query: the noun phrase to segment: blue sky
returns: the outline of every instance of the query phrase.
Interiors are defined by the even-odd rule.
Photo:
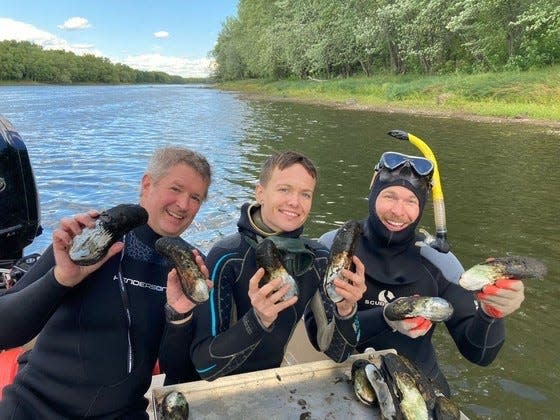
[[[0,0],[0,40],[12,39],[30,41],[49,49],[64,49],[79,54],[90,53],[108,58],[114,63],[122,63],[141,70],[158,70],[185,77],[207,76],[209,72],[208,52],[213,48],[226,17],[236,16],[238,0],[46,0]]]

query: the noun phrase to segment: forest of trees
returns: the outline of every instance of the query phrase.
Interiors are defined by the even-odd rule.
[[[483,71],[522,70],[558,64],[560,60],[560,0],[274,0],[239,0],[237,17],[230,17],[224,23],[212,55],[216,61],[215,77],[221,81],[254,78],[323,78],[346,77],[359,74],[368,76],[377,73],[410,74],[442,74],[454,72],[474,73]]]
[[[90,55],[79,56],[73,53],[60,50],[45,50],[41,47],[30,42],[2,41],[0,45],[0,81],[33,82],[69,84],[74,83],[105,83],[109,84],[128,83],[171,83],[175,84],[186,83],[193,80],[188,80],[179,76],[173,76],[163,72],[153,71],[141,71],[122,64],[112,64],[109,59]]]

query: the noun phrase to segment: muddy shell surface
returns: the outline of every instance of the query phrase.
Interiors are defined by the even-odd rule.
[[[177,271],[182,289],[185,295],[192,301],[196,303],[202,303],[209,299],[209,290],[206,282],[206,278],[196,263],[194,254],[192,252],[194,248],[180,237],[162,237],[156,241],[155,246],[157,252],[166,257],[171,261]]]
[[[422,296],[409,296],[396,299],[385,306],[384,313],[387,318],[392,321],[401,320],[413,317],[420,316],[435,322],[440,322],[448,320],[453,314],[453,306],[446,300],[440,297]]]
[[[258,244],[255,250],[255,254],[257,267],[262,267],[265,269],[265,273],[258,286],[262,287],[273,279],[281,277],[283,286],[288,283],[291,286],[281,300],[287,300],[294,296],[298,295],[299,292],[297,284],[293,277],[289,274],[282,264],[280,253],[275,244],[270,240],[265,239]]]
[[[176,391],[172,391],[165,395],[162,401],[158,411],[158,420],[184,420],[188,419],[189,411],[189,405],[187,400],[183,393]]]
[[[354,254],[356,243],[361,231],[360,225],[357,221],[349,220],[338,230],[333,240],[330,251],[329,260],[323,282],[324,291],[334,303],[340,302],[343,298],[336,293],[333,282],[337,277],[341,277],[340,272],[344,269],[353,269],[353,265],[352,258]]]
[[[85,266],[94,264],[99,261],[104,257],[111,246],[125,234],[136,227],[146,224],[148,220],[148,212],[142,207],[135,204],[120,204],[101,213],[97,219],[93,228],[84,228],[80,234],[75,237],[69,252],[70,259],[76,264]]]
[[[482,290],[485,286],[493,284],[500,278],[513,278],[523,280],[532,278],[539,279],[543,279],[547,273],[547,267],[545,263],[535,258],[522,256],[508,256],[489,259],[470,268],[462,274],[459,280],[459,284],[465,289],[473,291]]]

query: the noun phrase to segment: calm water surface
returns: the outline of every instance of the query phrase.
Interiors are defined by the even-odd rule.
[[[463,411],[471,418],[513,419],[556,418],[560,400],[557,390],[560,383],[560,369],[558,364],[560,276],[560,234],[558,193],[560,189],[560,135],[549,127],[480,123],[449,119],[341,110],[300,104],[246,101],[233,94],[202,87],[184,86],[136,86],[70,87],[64,86],[0,87],[0,113],[10,120],[25,140],[30,155],[40,195],[43,232],[25,252],[43,251],[60,219],[91,208],[103,209],[124,202],[137,202],[139,181],[152,150],[163,145],[182,144],[206,154],[216,173],[209,198],[184,236],[206,251],[218,237],[233,232],[241,203],[251,199],[261,162],[273,151],[295,149],[315,159],[321,174],[312,214],[305,231],[314,238],[348,219],[366,216],[366,198],[373,167],[382,151],[394,150],[410,154],[421,154],[412,144],[395,140],[384,133],[392,129],[404,129],[426,140],[438,158],[447,212],[447,227],[454,252],[466,268],[490,256],[518,254],[541,258],[550,266],[546,280],[526,282],[526,299],[521,309],[507,319],[507,341],[493,365],[479,368],[462,358],[442,326],[436,334],[440,359]],[[422,226],[433,232],[433,212],[428,205]]]

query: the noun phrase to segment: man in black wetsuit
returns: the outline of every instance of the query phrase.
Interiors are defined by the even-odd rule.
[[[502,318],[518,309],[524,299],[523,283],[519,280],[502,280],[483,293],[477,294],[479,304],[475,301],[473,293],[446,279],[437,264],[448,265],[457,260],[452,255],[442,258],[424,253],[416,243],[415,229],[419,222],[428,196],[433,169],[431,161],[422,157],[408,156],[393,152],[386,152],[376,167],[368,200],[370,212],[368,218],[362,221],[362,233],[357,244],[355,253],[364,262],[367,290],[358,304],[358,315],[362,334],[356,350],[363,351],[368,347],[379,349],[393,348],[414,362],[446,395],[450,394],[449,386],[438,365],[434,348],[431,341],[434,330],[430,321],[422,317],[409,318],[402,321],[389,321],[384,316],[384,306],[398,298],[416,295],[425,296],[438,296],[450,302],[454,309],[453,315],[445,324],[462,355],[470,361],[479,365],[487,365],[495,359],[505,339],[504,324]],[[328,247],[334,235],[330,231],[319,239]],[[311,320],[309,329],[315,328]]]
[[[301,238],[304,224],[310,212],[317,174],[314,164],[307,157],[295,152],[283,152],[270,157],[263,166],[255,192],[257,203],[247,203],[242,206],[237,233],[222,239],[213,246],[206,260],[214,286],[209,301],[195,309],[196,328],[191,350],[193,363],[203,379],[212,380],[224,375],[261,370],[280,366],[288,343],[299,320],[307,308],[324,328],[325,334],[317,339],[321,344],[321,350],[335,361],[344,361],[353,352],[357,339],[356,303],[365,291],[363,265],[355,258],[356,272],[344,270],[342,274],[352,282],[335,279],[336,290],[344,299],[335,305],[320,292],[329,252],[317,242]],[[283,300],[292,290],[289,284],[282,286],[282,278],[276,278],[261,287],[259,283],[265,271],[256,264],[255,246],[263,240],[273,241],[282,253],[284,266],[295,280],[299,294]]]
[[[13,384],[4,388],[0,409],[0,419],[70,419],[83,418],[116,419],[147,419],[145,393],[149,388],[161,341],[171,337],[182,342],[183,348],[190,344],[192,310],[195,305],[182,293],[176,272],[165,258],[156,253],[153,243],[162,236],[179,236],[191,224],[207,194],[211,179],[211,168],[204,157],[187,149],[176,147],[167,147],[156,151],[141,181],[140,204],[148,213],[148,223],[126,233],[122,240],[112,245],[105,257],[93,266],[74,265],[68,254],[74,237],[86,227],[93,227],[99,212],[92,211],[63,219],[53,234],[53,242],[33,267],[14,286],[0,296],[0,335],[0,348],[17,347],[39,335],[26,363],[18,373]],[[209,274],[200,255],[195,251],[197,263],[204,273]]]

